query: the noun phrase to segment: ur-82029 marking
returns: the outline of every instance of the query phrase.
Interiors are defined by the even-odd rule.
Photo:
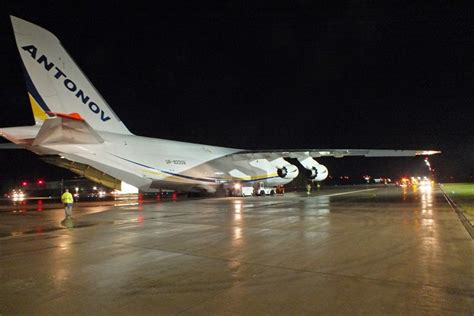
[[[184,165],[186,165],[186,161],[184,160],[165,160],[166,164]]]

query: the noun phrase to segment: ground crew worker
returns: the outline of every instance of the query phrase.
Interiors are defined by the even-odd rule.
[[[71,218],[72,218],[72,210],[73,202],[74,202],[72,194],[70,193],[68,189],[65,189],[65,192],[62,194],[61,199],[61,200],[64,205],[66,219]]]

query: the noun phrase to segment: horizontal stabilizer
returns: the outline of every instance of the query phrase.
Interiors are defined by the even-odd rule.
[[[39,126],[22,126],[12,127],[0,128],[0,136],[5,138],[10,141],[21,146],[31,146],[34,140],[37,135],[39,130]]]
[[[45,120],[38,133],[32,145],[32,146],[51,144],[97,144],[105,142],[90,126],[88,123],[83,120],[62,116],[51,119]]]

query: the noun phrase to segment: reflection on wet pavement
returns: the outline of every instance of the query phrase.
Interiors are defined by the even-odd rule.
[[[75,205],[70,229],[65,221],[63,208],[47,209],[38,201],[36,209],[21,208],[0,213],[0,314],[110,314],[115,312],[123,314],[331,314],[472,314],[474,293],[472,278],[473,242],[436,187],[382,187],[370,190],[356,188],[317,192],[307,198],[306,193],[271,197],[225,198],[143,203],[125,203],[120,206],[91,206]]]

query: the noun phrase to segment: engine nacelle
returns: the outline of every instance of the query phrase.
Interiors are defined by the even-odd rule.
[[[306,169],[305,174],[306,177],[311,180],[320,181],[325,180],[328,176],[328,170],[325,166],[320,164],[312,158],[310,157],[309,157],[299,163]]]
[[[293,179],[297,177],[299,173],[299,171],[298,167],[291,164],[283,158],[281,157],[270,162],[273,166],[277,168],[277,173],[279,177],[287,179]]]
[[[328,176],[328,168],[323,165],[319,164],[319,165],[312,167],[310,171],[310,175],[308,177],[312,180],[318,181],[322,181],[326,179]]]
[[[293,179],[297,177],[299,173],[299,171],[297,167],[291,164],[289,164],[277,169],[277,173],[279,177],[287,179]]]

